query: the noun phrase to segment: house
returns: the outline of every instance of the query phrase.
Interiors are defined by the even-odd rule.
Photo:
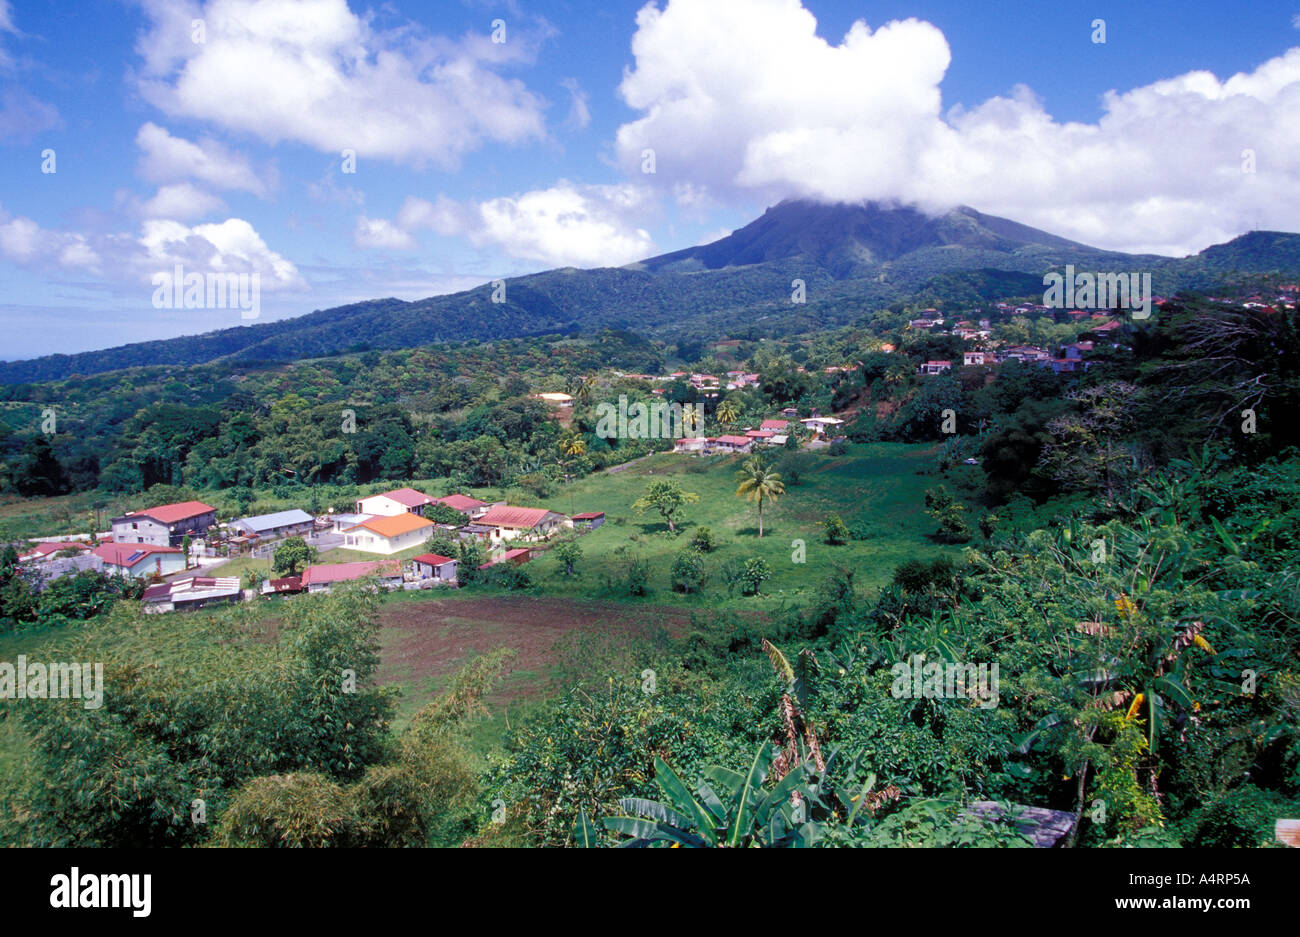
[[[136,578],[143,578],[156,575],[162,577],[186,569],[186,562],[179,547],[134,543],[111,542],[95,547],[92,552],[103,561],[105,574],[114,575],[126,575]]]
[[[716,452],[732,453],[749,452],[754,441],[746,436],[728,435],[722,435],[712,441],[712,450]]]
[[[456,529],[456,536],[463,541],[476,541],[489,545],[497,528],[474,523],[470,523]]]
[[[232,521],[228,527],[232,530],[238,530],[249,536],[267,540],[304,535],[312,532],[315,522],[312,515],[299,509],[293,509],[275,513],[244,518]]]
[[[793,420],[797,418],[798,411],[796,407],[786,407],[781,412],[782,416],[789,420]]]
[[[86,552],[90,550],[89,544],[78,541],[54,541],[50,542],[38,542],[24,552],[19,554],[18,559],[19,563],[43,562],[66,550],[75,550],[79,552]]]
[[[356,513],[383,516],[393,516],[405,513],[421,514],[424,507],[436,503],[432,497],[410,488],[405,487],[360,499],[356,503]]]
[[[787,444],[789,437],[785,434],[776,434],[767,440],[767,444],[778,447],[783,447]]]
[[[494,505],[477,520],[479,524],[493,529],[492,539],[502,541],[524,537],[536,539],[544,539],[568,523],[568,519],[564,515],[541,508],[514,507],[507,505]]]
[[[598,528],[603,525],[605,518],[605,512],[585,512],[573,515],[572,519],[574,529],[579,528],[593,530]]]
[[[369,514],[360,514],[349,513],[345,514],[335,514],[329,516],[332,526],[332,532],[336,534],[343,534],[347,530],[360,524],[373,517]]]
[[[952,366],[951,360],[931,360],[925,362],[918,367],[918,374],[927,375],[936,375],[951,370]]]
[[[967,351],[963,353],[963,366],[982,365],[986,363],[985,359],[986,353],[982,351]]]
[[[710,440],[706,437],[683,437],[674,440],[674,452],[680,453],[685,452],[699,452],[705,450]]]
[[[301,575],[301,584],[308,593],[328,592],[331,587],[339,583],[358,580],[371,575],[378,576],[381,586],[388,588],[400,587],[402,580],[401,564],[396,561],[360,561],[354,562],[308,566]]]
[[[789,421],[785,419],[764,419],[761,423],[759,429],[776,433],[785,431],[788,425]]]
[[[432,533],[434,526],[433,522],[416,514],[404,513],[397,515],[372,517],[345,531],[345,546],[366,552],[390,555],[421,544]]]
[[[144,611],[152,613],[196,609],[213,604],[242,602],[243,592],[239,577],[203,577],[193,576],[147,587],[142,597]]]
[[[800,421],[803,425],[812,431],[816,435],[821,435],[843,424],[843,420],[832,417],[810,417]]]
[[[267,580],[261,586],[260,593],[265,596],[270,595],[293,594],[299,593],[305,590],[301,576],[292,576]]]
[[[200,540],[216,522],[215,508],[200,501],[189,501],[153,507],[111,519],[114,543],[150,544],[156,546],[179,546],[187,535]]]
[[[515,548],[505,551],[502,555],[480,565],[478,569],[483,570],[502,563],[509,563],[513,565],[520,565],[531,560],[531,551],[526,548]]]
[[[436,554],[430,553],[424,553],[413,558],[413,571],[417,580],[434,580],[452,583],[457,582],[457,560]]]
[[[490,506],[489,503],[461,494],[453,494],[435,499],[434,503],[443,505],[468,516],[472,520],[480,516],[487,511]]]
[[[1084,353],[1093,351],[1095,347],[1095,343],[1091,341],[1083,341],[1074,343],[1064,346],[1063,351],[1063,357],[1070,359],[1082,359]]]
[[[1018,345],[1003,349],[995,354],[995,359],[999,362],[1011,360],[1029,363],[1047,361],[1051,358],[1049,352],[1036,346]]]

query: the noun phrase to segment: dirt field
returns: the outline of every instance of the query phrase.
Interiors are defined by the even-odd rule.
[[[689,611],[684,609],[541,597],[503,596],[453,600],[410,601],[386,605],[381,611],[382,662],[377,676],[379,684],[400,684],[406,689],[401,709],[407,715],[437,693],[449,678],[472,656],[505,646],[519,652],[499,692],[488,700],[495,705],[544,692],[558,661],[556,642],[574,632],[615,633],[632,638],[651,635],[660,627],[677,636],[689,625]]]

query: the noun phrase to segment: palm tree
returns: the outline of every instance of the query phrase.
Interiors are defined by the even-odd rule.
[[[743,496],[749,501],[758,503],[759,537],[763,536],[763,507],[767,501],[776,501],[785,491],[780,474],[770,470],[759,457],[748,459],[737,473],[741,480],[736,492],[737,496]]]
[[[721,424],[729,426],[735,423],[739,419],[740,413],[739,408],[731,399],[726,399],[721,402],[716,411],[716,417]]]
[[[579,379],[576,385],[576,389],[573,395],[579,400],[585,401],[590,398],[597,382],[595,376],[587,376]]]

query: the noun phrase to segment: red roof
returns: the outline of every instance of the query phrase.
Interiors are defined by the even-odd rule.
[[[547,509],[504,506],[493,506],[476,523],[487,526],[500,526],[516,528],[529,528],[537,526],[550,513]]]
[[[752,440],[744,436],[728,435],[717,436],[716,442],[722,444],[727,444],[741,446],[750,444]]]
[[[767,439],[772,437],[776,434],[770,430],[750,430],[746,432],[746,436],[750,438],[756,438]]]
[[[507,562],[519,559],[526,562],[530,555],[530,550],[527,548],[516,548],[507,551],[497,558],[489,561],[479,566],[478,569],[485,569],[503,562]]]
[[[396,561],[361,561],[354,562],[308,566],[300,577],[302,586],[355,580],[371,574],[390,575],[400,575],[400,564]]]
[[[435,503],[435,499],[423,493],[407,487],[381,493],[381,496],[387,497],[408,507],[418,507]]]
[[[199,501],[189,501],[177,503],[162,505],[139,511],[127,516],[146,516],[161,523],[169,524],[181,521],[207,513],[215,512],[216,508]]]
[[[778,419],[764,419],[760,425],[760,430],[768,430],[779,431],[785,429],[788,424],[788,420]]]
[[[276,592],[298,591],[303,588],[302,576],[292,576],[275,579],[271,579],[268,583],[272,590]]]
[[[153,554],[180,554],[181,550],[175,547],[133,543],[108,543],[95,547],[92,552],[107,563],[114,565],[130,568],[136,565]]]
[[[413,561],[433,566],[439,566],[456,561],[452,558],[430,553],[426,553],[413,557]]]
[[[600,511],[598,512],[585,512],[573,515],[572,520],[587,520],[596,519],[604,516],[606,512]]]
[[[85,543],[74,541],[66,541],[64,542],[40,542],[35,544],[33,548],[23,555],[29,556],[34,555],[46,556],[69,548],[85,550],[91,549]]]
[[[487,503],[471,497],[460,494],[453,494],[435,500],[436,502],[463,513],[467,513],[473,509],[486,506]]]

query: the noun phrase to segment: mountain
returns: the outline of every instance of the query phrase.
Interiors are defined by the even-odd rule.
[[[825,204],[800,200],[788,200],[768,209],[761,217],[716,242],[647,259],[640,266],[656,272],[690,272],[766,263],[780,260],[803,259],[845,278],[926,248],[958,248],[1005,253],[1032,246],[1092,252],[1093,248],[1008,220],[986,215],[965,206],[935,217],[911,207],[890,207],[870,202],[862,204]]]
[[[713,243],[657,256],[620,268],[558,269],[506,280],[506,303],[493,303],[491,285],[412,302],[388,298],[317,311],[296,318],[90,352],[0,363],[0,384],[42,381],[148,365],[183,366],[213,361],[278,362],[361,350],[410,347],[439,341],[478,340],[625,329],[663,337],[710,339],[724,333],[786,334],[851,324],[869,310],[915,296],[939,296],[965,303],[993,297],[998,290],[1025,287],[1019,295],[1032,295],[1044,272],[1068,263],[1090,271],[1152,271],[1155,292],[1166,295],[1183,288],[1203,288],[1231,274],[1300,274],[1300,234],[1255,231],[1183,259],[1105,251],[965,207],[937,215],[878,203],[826,204],[791,199],[768,209],[760,218]],[[790,302],[794,279],[805,281],[807,302]]]

